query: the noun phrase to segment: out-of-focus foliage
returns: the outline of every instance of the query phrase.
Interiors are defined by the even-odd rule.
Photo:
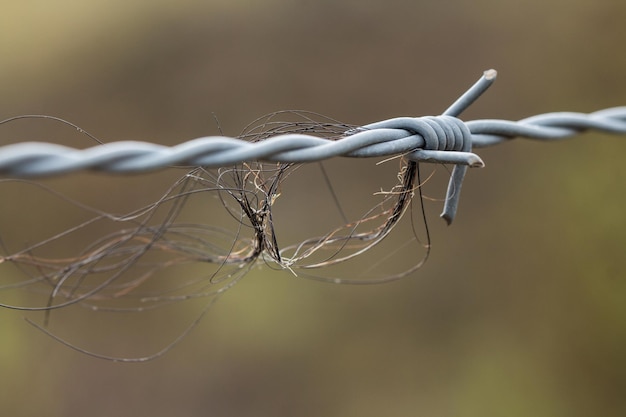
[[[104,362],[74,352],[22,322],[23,313],[0,309],[1,411],[10,416],[148,415],[395,416],[622,416],[626,411],[626,329],[624,249],[626,245],[626,170],[622,162],[625,138],[588,134],[556,144],[517,142],[479,151],[488,166],[469,172],[456,222],[447,229],[437,217],[441,201],[427,202],[434,249],[425,267],[403,281],[379,286],[339,286],[306,280],[260,267],[253,270],[213,306],[199,328],[163,358],[139,365]],[[259,115],[282,109],[309,109],[355,125],[396,116],[438,114],[488,67],[500,71],[496,85],[468,111],[464,118],[518,118],[555,110],[590,111],[626,103],[626,3],[620,0],[499,2],[491,1],[320,1],[308,4],[284,1],[64,1],[14,2],[4,5],[0,21],[0,119],[29,112],[67,118],[104,141],[135,139],[171,144],[220,131],[234,136]],[[89,349],[132,353],[159,349],[163,333],[189,319],[183,306],[143,323],[141,333],[122,328],[107,313],[72,315],[57,311],[50,317],[61,335],[82,335]],[[157,198],[180,171],[121,178],[82,174],[43,182],[103,210],[126,210]],[[0,202],[0,237],[12,248],[29,245],[32,233],[52,233],[77,220],[31,191],[3,186]],[[328,170],[346,207],[371,195],[375,175],[394,175],[394,165],[357,171],[351,160],[331,161]],[[66,127],[33,120],[0,126],[0,144],[34,139],[85,147],[93,142]],[[284,222],[313,228],[333,202],[319,177],[294,176],[291,194],[319,195],[319,207],[306,214],[283,209]],[[447,171],[439,168],[427,192],[435,198],[443,197]]]

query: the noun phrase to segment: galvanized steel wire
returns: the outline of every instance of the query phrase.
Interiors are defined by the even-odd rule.
[[[180,165],[210,168],[223,167],[249,161],[264,161],[286,163],[302,163],[323,160],[339,156],[360,158],[402,155],[413,161],[455,164],[442,217],[450,222],[454,216],[461,184],[467,167],[483,167],[483,161],[471,149],[492,146],[519,137],[540,140],[551,140],[568,138],[589,130],[615,134],[626,134],[626,106],[611,108],[588,114],[568,112],[547,113],[515,121],[493,119],[462,121],[457,116],[468,107],[492,84],[497,74],[495,70],[488,70],[474,85],[440,116],[394,118],[347,130],[338,141],[306,134],[282,134],[255,142],[224,136],[212,136],[199,138],[173,146],[166,146],[136,141],[124,141],[108,143],[84,149],[77,149],[52,143],[29,142],[0,146],[0,176],[20,178],[45,177],[85,170],[122,174],[144,172]]]
[[[210,168],[227,166],[248,161],[264,161],[290,163],[319,161],[339,156],[348,157],[379,157],[405,154],[409,158],[431,162],[464,164],[474,167],[482,167],[483,163],[479,156],[457,148],[467,140],[469,131],[472,149],[492,146],[518,137],[542,140],[564,139],[591,130],[615,134],[626,134],[626,106],[606,109],[588,114],[568,112],[547,113],[516,121],[491,119],[464,121],[450,116],[431,116],[412,118],[396,118],[375,123],[348,132],[338,141],[302,134],[285,134],[257,142],[222,136],[213,136],[198,138],[173,146],[167,146],[137,141],[119,141],[81,149],[43,142],[27,142],[0,146],[0,175],[6,177],[46,177],[82,170],[92,170],[116,174],[145,172],[176,165],[200,166]],[[426,153],[420,151],[443,151]]]

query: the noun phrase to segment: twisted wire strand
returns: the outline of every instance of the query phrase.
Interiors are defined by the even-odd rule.
[[[556,112],[537,115],[514,122],[503,120],[478,120],[465,122],[472,133],[472,145],[477,148],[491,146],[519,137],[541,140],[552,140],[568,138],[588,130],[593,130],[605,133],[616,134],[626,134],[626,105],[597,111],[589,114],[570,112]]]
[[[133,141],[114,142],[81,149],[41,142],[27,142],[0,146],[0,175],[7,177],[40,177],[57,175],[82,170],[92,170],[111,173],[137,173],[155,170],[174,165],[187,165],[211,168],[222,167],[249,161],[262,161],[292,163],[319,161],[339,156],[350,157],[380,157],[407,154],[409,158],[427,162],[460,164],[478,168],[484,165],[479,156],[471,153],[469,149],[491,146],[519,137],[540,140],[550,140],[567,138],[588,130],[593,130],[615,134],[626,134],[626,106],[602,110],[590,114],[566,112],[547,113],[516,121],[489,119],[464,122],[453,116],[435,116],[394,118],[347,131],[338,141],[305,134],[283,134],[257,142],[222,136],[203,137],[169,147],[145,142]]]
[[[319,161],[339,156],[360,158],[404,155],[412,164],[419,161],[455,165],[449,183],[442,216],[450,225],[456,214],[462,183],[468,167],[483,167],[485,162],[471,149],[491,146],[519,137],[541,140],[551,140],[567,138],[588,130],[617,134],[626,134],[626,106],[611,108],[588,114],[569,112],[546,113],[515,121],[489,119],[464,122],[457,117],[491,86],[497,75],[496,70],[486,70],[480,79],[463,94],[440,116],[410,117],[393,118],[356,128],[347,128],[340,137],[331,139],[307,134],[306,128],[297,133],[281,133],[253,142],[240,138],[220,136],[202,137],[170,147],[138,141],[125,141],[103,144],[85,149],[77,149],[55,144],[36,142],[19,143],[0,147],[0,176],[25,178],[50,176],[82,170],[89,170],[120,174],[146,172],[177,165],[211,168],[225,167],[245,162],[260,161],[283,163],[301,163]]]

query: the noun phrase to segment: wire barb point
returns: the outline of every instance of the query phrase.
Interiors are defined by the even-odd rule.
[[[485,71],[484,70],[483,76],[488,80],[495,80],[495,79],[497,76],[497,71],[494,69],[490,69]]]
[[[457,117],[480,97],[493,83],[497,75],[497,71],[491,69],[484,72],[482,77],[454,102],[443,114],[444,115]],[[455,217],[459,202],[462,183],[467,170],[467,166],[457,164],[454,168],[448,184],[447,195],[444,205],[444,210],[442,216],[450,226]],[[472,142],[470,139],[467,146],[463,151],[470,153],[472,149]]]

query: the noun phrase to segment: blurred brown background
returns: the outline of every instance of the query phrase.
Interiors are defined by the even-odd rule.
[[[117,364],[94,359],[72,351],[27,325],[18,311],[0,310],[0,405],[4,416],[170,416],[174,415],[285,416],[620,416],[626,414],[626,268],[623,263],[626,244],[624,138],[590,134],[556,144],[519,141],[479,151],[488,167],[469,171],[456,223],[446,229],[437,217],[441,202],[428,203],[434,248],[429,262],[413,276],[393,284],[362,287],[324,284],[256,268],[217,302],[199,328],[163,358],[143,364]],[[307,109],[350,123],[361,124],[396,116],[438,114],[490,67],[500,71],[496,84],[463,118],[520,118],[553,110],[590,111],[626,104],[626,4],[623,0],[498,2],[494,1],[264,1],[66,1],[5,3],[0,22],[0,119],[20,114],[48,114],[68,119],[105,141],[132,139],[171,144],[219,132],[212,114],[216,114],[226,135],[237,135],[248,122],[266,113],[283,109]],[[50,182],[105,207],[113,199],[128,200],[136,194],[157,196],[166,186],[157,174],[123,179],[79,175]],[[2,196],[2,239],[16,245],[29,243],[16,226],[22,215],[50,225],[61,215],[14,190]],[[66,128],[32,120],[0,127],[0,144],[32,139],[86,146],[85,138]],[[106,316],[78,325],[96,333],[106,326]],[[126,183],[125,191],[98,191],[108,183]],[[146,323],[146,340],[167,324]]]

